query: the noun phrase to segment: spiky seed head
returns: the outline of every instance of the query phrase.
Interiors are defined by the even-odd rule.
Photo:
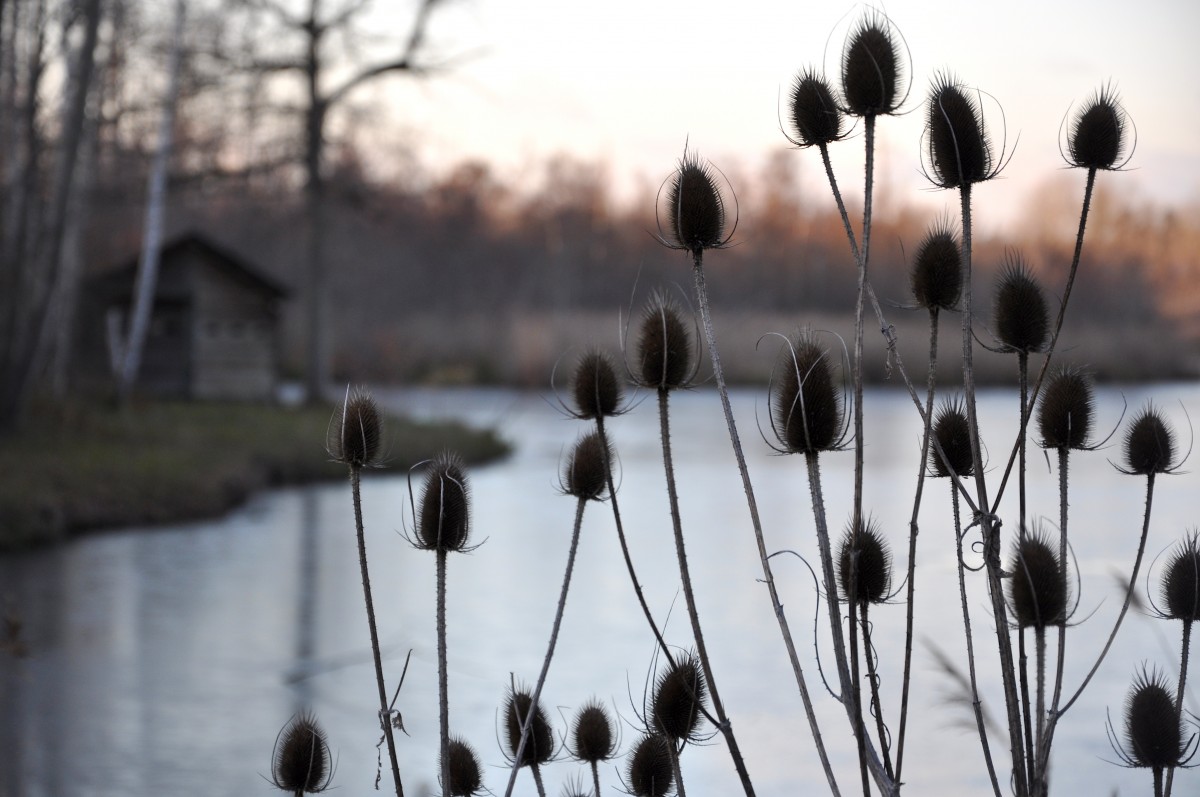
[[[613,723],[605,707],[595,699],[585,704],[576,715],[573,727],[573,756],[581,762],[596,763],[609,760],[616,754],[616,736]]]
[[[580,359],[577,365],[572,382],[572,395],[575,405],[575,411],[580,419],[589,419],[611,416],[617,413],[622,397],[622,386],[612,362],[608,355],[601,351],[592,349],[586,352]]]
[[[328,786],[332,773],[330,751],[325,735],[312,714],[304,713],[293,718],[281,733],[277,740],[272,763],[272,781],[277,788],[295,794],[324,792]]]
[[[935,477],[949,477],[953,468],[953,473],[962,478],[973,476],[973,460],[971,447],[969,422],[960,397],[943,399],[935,416],[932,432],[945,455],[946,461],[932,445],[929,452],[929,465],[931,474]]]
[[[860,524],[859,532],[856,536],[852,528],[847,528],[842,538],[838,558],[838,583],[843,601],[849,602],[852,564],[854,569],[855,600],[857,605],[882,603],[887,598],[891,583],[891,552],[874,520],[868,520],[865,526]]]
[[[534,714],[523,754],[517,764],[521,766],[541,765],[551,760],[554,754],[554,742],[553,733],[545,711],[539,703]],[[532,703],[532,696],[527,690],[520,689],[507,695],[505,709],[507,743],[510,756],[516,757],[522,734],[522,725]]]
[[[1166,616],[1172,619],[1177,619],[1189,622],[1200,620],[1200,530],[1194,530],[1189,533],[1172,554],[1166,566],[1161,589],[1163,602],[1167,608]]]
[[[929,230],[917,248],[910,277],[911,290],[917,303],[927,309],[952,310],[957,306],[962,286],[961,249],[957,237],[950,229],[948,224],[941,223]]]
[[[1124,447],[1126,470],[1132,474],[1145,475],[1170,472],[1175,466],[1174,459],[1175,454],[1174,433],[1165,422],[1156,407],[1148,403],[1133,419],[1125,434]]]
[[[695,353],[691,332],[675,302],[666,295],[656,291],[644,311],[637,340],[637,379],[643,385],[666,391],[686,387],[695,370]]]
[[[996,289],[995,311],[996,337],[1009,349],[1026,354],[1043,350],[1049,341],[1050,323],[1047,307],[1041,288],[1033,277],[1027,264],[1018,253],[1009,253]]]
[[[447,758],[448,764],[449,786],[448,791],[451,797],[472,797],[483,792],[481,769],[478,757],[473,748],[464,740],[458,737],[450,737],[448,745]]]
[[[666,212],[669,216],[666,232],[669,245],[695,253],[708,249],[723,247],[726,243],[726,209],[713,168],[693,154],[686,151],[668,187]]]
[[[1037,418],[1041,447],[1056,449],[1083,449],[1087,447],[1095,410],[1094,386],[1090,377],[1078,368],[1064,367],[1047,382],[1040,401]]]
[[[778,365],[778,378],[775,384],[772,407],[775,432],[783,449],[791,453],[812,453],[834,449],[838,444],[843,420],[841,394],[835,381],[828,354],[810,331],[803,330],[783,348]]]
[[[327,430],[326,449],[332,458],[353,468],[369,467],[378,464],[381,454],[381,423],[378,408],[369,392],[361,388],[349,389],[342,407],[335,411]]]
[[[1126,703],[1126,736],[1128,756],[1134,766],[1160,769],[1180,765],[1184,752],[1183,738],[1179,714],[1175,709],[1174,691],[1163,674],[1155,670],[1148,672],[1143,668],[1136,678]]]
[[[1109,84],[1100,89],[1085,103],[1071,122],[1068,143],[1069,161],[1072,165],[1084,168],[1106,170],[1117,168],[1125,153],[1126,146],[1127,116],[1114,89]]]
[[[415,541],[418,547],[426,550],[446,552],[461,551],[467,546],[470,528],[469,517],[469,486],[464,464],[457,454],[443,452],[428,465],[421,494]]]
[[[583,500],[599,500],[605,493],[607,486],[608,465],[612,457],[611,450],[605,444],[598,432],[593,431],[579,438],[563,471],[562,484],[564,490],[567,494]]]
[[[995,174],[992,146],[984,124],[981,107],[965,88],[949,75],[941,74],[935,80],[927,106],[926,125],[927,168],[930,179],[941,188],[955,188],[969,185],[989,179]]]
[[[1060,626],[1066,622],[1068,591],[1065,571],[1056,548],[1045,534],[1031,531],[1015,543],[1011,562],[1010,597],[1014,614],[1020,627],[1044,628],[1048,626]]]
[[[823,77],[810,68],[798,74],[792,86],[790,100],[792,130],[795,135],[793,142],[802,147],[828,145],[844,137],[842,112],[828,84]]]
[[[651,706],[651,716],[654,730],[675,741],[692,739],[699,726],[702,708],[706,699],[707,689],[698,658],[692,653],[676,656],[676,662],[660,674],[655,689]]]
[[[868,12],[857,24],[848,37],[842,61],[842,83],[847,112],[854,116],[885,115],[895,112],[902,98],[903,67],[899,44],[888,20],[878,12]]]
[[[629,790],[635,797],[664,797],[670,793],[673,783],[673,771],[669,746],[670,742],[663,736],[656,734],[647,734],[637,743],[630,755],[627,766],[627,778]]]

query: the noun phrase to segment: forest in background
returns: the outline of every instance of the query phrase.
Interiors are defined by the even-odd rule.
[[[550,154],[518,176],[502,177],[485,161],[428,166],[419,134],[378,152],[380,109],[355,89],[386,77],[429,80],[436,92],[437,43],[423,38],[425,16],[438,12],[439,0],[419,3],[410,33],[382,43],[356,26],[362,4],[225,0],[189,4],[177,81],[168,80],[172,20],[167,6],[120,0],[0,0],[0,371],[0,420],[13,414],[18,376],[43,393],[70,395],[75,308],[85,276],[124,261],[142,248],[151,165],[161,144],[164,95],[173,97],[163,234],[196,228],[247,258],[294,290],[285,310],[285,360],[290,374],[301,378],[318,361],[332,380],[490,382],[545,386],[564,351],[593,343],[616,349],[622,316],[651,288],[689,281],[687,261],[655,241],[656,184],[618,201],[609,165]],[[731,248],[712,256],[710,280],[734,378],[765,380],[774,349],[759,337],[808,324],[846,336],[854,292],[851,264],[828,191],[809,190],[799,175],[806,155],[781,148],[721,164],[737,203],[738,225]],[[1111,380],[1200,375],[1200,203],[1170,208],[1122,195],[1115,180],[1101,183],[1090,220],[1080,280],[1064,332],[1065,356]],[[1020,250],[1052,298],[1061,289],[1075,232],[1081,181],[1063,171],[1030,188],[1016,236],[978,239],[976,281],[986,315],[991,282],[1009,251]],[[907,311],[907,258],[934,217],[884,190],[876,202],[873,283],[900,335],[904,358],[920,358],[922,316]],[[886,376],[882,341],[868,337],[872,379]],[[983,378],[1004,378],[1010,366],[999,357],[990,373],[985,357]],[[312,337],[314,312],[323,320]]]

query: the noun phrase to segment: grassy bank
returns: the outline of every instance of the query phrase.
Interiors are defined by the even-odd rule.
[[[121,525],[159,523],[219,515],[264,487],[346,477],[344,466],[331,462],[323,447],[332,408],[285,408],[253,405],[155,402],[135,405],[122,412],[90,404],[36,411],[19,433],[0,441],[0,550],[42,544],[85,531]],[[507,446],[493,432],[473,430],[455,423],[422,423],[389,418],[384,426],[388,470],[401,470],[446,448],[458,451],[469,463],[481,463],[507,454]]]

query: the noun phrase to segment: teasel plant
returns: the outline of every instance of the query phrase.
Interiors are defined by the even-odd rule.
[[[688,651],[679,654],[668,660],[658,676],[650,699],[640,720],[647,726],[649,735],[661,737],[665,743],[675,790],[678,797],[687,797],[680,765],[680,755],[687,744],[702,742],[704,738],[700,731],[701,721],[707,712],[705,707],[708,692],[701,665],[695,653]]]
[[[604,705],[595,698],[584,704],[576,714],[572,724],[571,738],[572,742],[567,747],[570,756],[579,762],[587,764],[591,772],[595,795],[601,795],[599,765],[612,759],[617,754],[620,744],[616,726]]]
[[[510,687],[504,706],[504,716],[506,749],[505,754],[511,763],[510,789],[516,773],[520,768],[529,767],[532,774],[539,797],[547,797],[540,767],[553,760],[556,752],[554,734],[547,715],[540,702],[533,697],[529,690],[514,683]]]
[[[1170,793],[1165,781],[1174,770],[1188,765],[1196,753],[1197,739],[1195,735],[1185,741],[1181,715],[1172,696],[1169,681],[1157,668],[1148,669],[1144,666],[1135,678],[1125,705],[1124,741],[1121,740],[1110,719],[1106,723],[1110,744],[1123,765],[1130,768],[1147,768],[1152,770],[1154,797],[1164,797]]]
[[[666,797],[673,792],[674,778],[670,748],[671,742],[661,734],[651,732],[642,736],[630,752],[626,764],[624,788],[626,792],[634,797]]]
[[[272,772],[271,783],[277,788],[298,797],[307,794],[316,794],[326,791],[329,787],[335,770],[326,737],[315,716],[309,713],[303,713],[292,718],[277,736],[272,758]]]
[[[393,732],[392,709],[388,702],[369,575],[361,502],[361,472],[363,468],[377,467],[382,461],[382,435],[380,413],[374,400],[366,390],[359,388],[352,389],[348,386],[342,407],[334,414],[327,429],[326,448],[331,458],[346,465],[349,470],[355,519],[360,569],[380,706],[379,719],[386,741],[391,769],[397,797],[403,797],[403,788],[400,775]]]
[[[1156,605],[1151,597],[1151,603],[1156,614],[1163,619],[1181,621],[1182,627],[1180,674],[1175,700],[1175,711],[1181,718],[1183,714],[1183,700],[1188,671],[1192,624],[1200,618],[1200,529],[1193,529],[1188,532],[1168,558],[1162,577],[1160,589],[1161,606]],[[1169,767],[1166,774],[1164,793],[1169,797],[1172,790],[1175,767]]]
[[[415,527],[408,541],[417,549],[436,553],[436,619],[439,685],[440,769],[443,797],[449,797],[453,785],[451,739],[449,729],[449,700],[446,603],[448,554],[452,552],[469,552],[475,549],[469,543],[471,528],[469,486],[464,464],[457,454],[445,452],[431,461],[417,464],[425,470],[419,504],[413,500],[410,471],[409,489]]]

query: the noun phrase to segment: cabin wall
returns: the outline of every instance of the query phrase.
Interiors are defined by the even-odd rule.
[[[276,309],[274,300],[257,291],[247,290],[244,283],[222,270],[210,268],[191,268],[193,275],[191,393],[196,399],[270,400],[274,394],[277,371]]]

